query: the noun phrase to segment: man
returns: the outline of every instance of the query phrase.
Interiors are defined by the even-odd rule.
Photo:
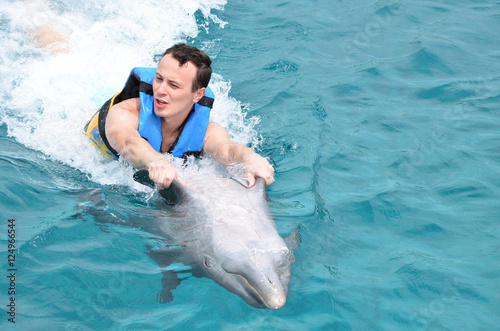
[[[262,177],[268,186],[274,181],[274,170],[268,161],[248,147],[232,142],[226,130],[217,123],[207,121],[213,96],[207,87],[212,73],[210,57],[198,49],[184,44],[179,44],[167,49],[156,70],[141,68],[134,68],[123,91],[107,102],[87,125],[85,130],[90,139],[109,156],[116,158],[123,157],[136,169],[148,168],[151,180],[163,187],[168,187],[177,175],[177,170],[162,153],[172,152],[174,156],[181,157],[193,152],[202,152],[209,155],[223,165],[243,163],[250,186],[254,185],[256,177]]]

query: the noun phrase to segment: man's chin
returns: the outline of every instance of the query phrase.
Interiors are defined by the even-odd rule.
[[[157,108],[156,105],[153,109],[154,113],[159,117],[163,117],[165,116],[167,111],[166,107],[161,108]]]

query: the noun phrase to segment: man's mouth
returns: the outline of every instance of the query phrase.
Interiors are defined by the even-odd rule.
[[[158,106],[164,106],[168,104],[167,102],[159,99],[156,99],[156,103],[157,101]]]

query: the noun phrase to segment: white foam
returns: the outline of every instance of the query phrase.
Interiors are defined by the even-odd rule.
[[[133,170],[125,164],[105,159],[83,134],[83,127],[100,105],[122,88],[131,68],[137,66],[156,66],[153,55],[163,53],[164,49],[173,44],[197,36],[199,27],[196,22],[195,13],[199,9],[207,21],[212,21],[223,28],[225,24],[212,11],[223,10],[226,0],[180,0],[167,2],[150,0],[139,1],[119,0],[98,5],[93,2],[57,2],[53,5],[46,1],[32,0],[12,2],[0,6],[1,23],[0,41],[3,46],[0,50],[0,82],[5,89],[1,94],[0,120],[7,124],[9,135],[28,147],[42,152],[49,157],[78,169],[87,174],[92,180],[102,184],[124,184],[134,186],[131,176]],[[259,140],[253,127],[259,119],[246,117],[243,105],[229,95],[230,83],[215,73],[210,84],[217,98],[211,117],[227,128],[232,138],[239,143],[250,143],[255,147]],[[66,38],[69,52],[51,55],[51,48],[37,48],[32,32],[48,20],[50,27]]]

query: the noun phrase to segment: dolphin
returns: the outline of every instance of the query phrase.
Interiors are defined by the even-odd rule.
[[[291,268],[295,260],[293,253],[299,242],[298,228],[294,229],[289,237],[284,239],[279,235],[268,205],[264,180],[259,178],[251,189],[236,180],[207,175],[186,179],[186,186],[175,179],[168,189],[158,190],[170,207],[166,208],[164,214],[157,217],[159,221],[157,232],[168,244],[158,249],[150,249],[148,255],[160,265],[164,276],[162,282],[163,288],[159,296],[159,302],[168,302],[173,300],[172,291],[182,282],[181,273],[185,274],[187,270],[168,266],[181,264],[184,269],[188,267],[193,276],[210,278],[229,291],[239,296],[248,304],[257,308],[280,309],[285,305],[291,276]],[[153,187],[146,170],[139,170],[134,176],[134,180]]]

